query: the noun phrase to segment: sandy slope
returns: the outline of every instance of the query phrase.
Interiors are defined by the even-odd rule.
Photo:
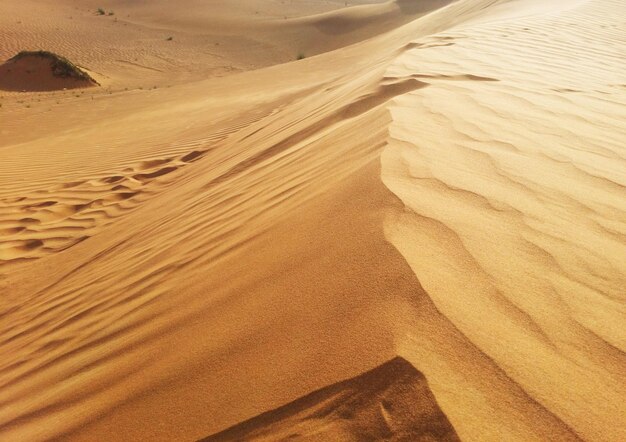
[[[387,76],[403,78],[419,72],[418,79],[436,81],[435,87],[399,98],[391,109],[394,121],[390,128],[391,140],[382,157],[384,182],[412,211],[386,220],[386,235],[405,257],[440,311],[531,396],[588,440],[621,440],[624,436],[625,367],[624,301],[626,294],[626,172],[624,86],[625,41],[620,30],[626,8],[617,2],[563,2],[563,10],[520,10],[523,16],[461,26],[438,37],[453,45],[438,50],[419,48],[404,53],[388,71]],[[459,74],[483,76],[497,81],[463,81]],[[447,380],[440,385],[449,392],[451,382]],[[411,352],[410,335],[406,351]],[[410,246],[420,243],[422,250]]]
[[[176,87],[81,95],[45,94],[39,107],[25,108],[11,95],[0,110],[0,386],[0,437],[11,440],[196,440],[236,425],[271,440],[299,428],[302,438],[319,436],[320,427],[337,431],[348,440],[381,417],[398,441],[405,426],[422,407],[441,410],[461,440],[621,440],[626,439],[624,331],[626,271],[626,152],[625,6],[619,1],[460,0],[427,15],[420,9],[406,25],[349,47],[294,63],[194,83],[194,63],[179,68],[189,73]],[[399,355],[424,375],[419,381],[429,406],[392,394],[392,419],[377,394],[361,383],[361,373],[387,373],[383,364]],[[360,398],[352,413],[338,412],[333,401],[314,425],[308,418],[317,407],[309,394],[340,381]],[[285,21],[314,23],[329,16],[356,21],[363,8],[330,13],[319,5]],[[130,29],[158,29],[148,11]],[[387,18],[372,19],[377,33],[388,28]],[[376,18],[389,5],[364,5]],[[242,19],[230,11],[223,24]],[[261,22],[277,20],[268,9]],[[133,52],[139,49],[121,45],[112,49]],[[123,80],[128,71],[111,67]],[[1,36],[4,49],[15,41]],[[43,36],[54,21],[43,21]],[[395,386],[393,374],[383,378]]]

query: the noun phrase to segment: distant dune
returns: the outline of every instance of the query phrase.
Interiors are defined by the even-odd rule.
[[[449,4],[453,0],[429,0],[425,1],[401,0],[391,0],[386,2],[360,5],[354,5],[348,2],[352,7],[281,21],[271,21],[265,32],[277,41],[281,41],[285,44],[289,44],[294,52],[299,51],[308,55],[313,55],[344,47],[368,39],[406,24],[431,11]]]
[[[32,92],[82,88],[97,86],[97,82],[84,71],[63,57],[46,51],[23,51],[13,57],[0,66],[0,90]]]
[[[310,0],[183,0],[179,1],[1,0],[0,53],[4,61],[24,48],[44,47],[83,67],[102,85],[79,90],[0,92],[0,441],[177,440],[324,440],[610,441],[626,441],[626,290],[626,3],[620,0],[472,0],[411,2]]]

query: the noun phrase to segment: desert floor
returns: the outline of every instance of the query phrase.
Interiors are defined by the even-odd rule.
[[[283,440],[616,441],[626,441],[626,2],[619,0],[393,0],[389,1],[279,0],[0,0],[0,64],[22,50],[44,49],[61,54],[89,72],[101,86],[33,93],[25,76],[24,92],[0,91],[0,441],[179,441]]]

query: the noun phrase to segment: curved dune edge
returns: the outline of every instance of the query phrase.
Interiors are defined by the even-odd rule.
[[[207,442],[242,440],[292,440],[316,438],[322,440],[414,440],[460,441],[448,420],[438,407],[423,375],[404,359],[398,357],[354,378],[343,381],[321,389],[293,402],[201,440]]]
[[[454,0],[422,0],[417,2],[412,0],[391,0],[387,2],[353,6],[320,14],[285,20],[273,20],[260,28],[266,28],[273,41],[282,41],[286,42],[294,54],[298,53],[307,56],[320,54],[358,43],[397,28],[433,11],[445,7]]]
[[[403,255],[440,312],[534,401],[559,419],[568,430],[585,440],[620,440],[626,437],[626,426],[621,405],[626,397],[626,386],[622,375],[626,362],[626,336],[623,331],[626,272],[621,264],[626,258],[626,186],[624,142],[624,107],[617,104],[623,92],[615,85],[625,59],[612,56],[626,49],[613,32],[617,23],[607,17],[626,13],[622,3],[610,1],[558,2],[546,11],[531,2],[519,2],[519,14],[505,14],[502,18],[460,26],[436,37],[446,45],[433,50],[420,43],[392,63],[385,76],[396,79],[419,72],[418,79],[431,78],[431,88],[397,98],[390,108],[392,115],[389,144],[382,155],[382,178],[387,187],[404,202],[407,211],[389,216],[385,222],[386,236]],[[401,353],[423,370],[443,408],[460,405],[458,392],[450,378],[423,366],[423,352],[415,348],[415,335],[410,331]],[[602,70],[597,68],[599,54],[605,54]],[[466,423],[460,422],[456,430],[464,436]],[[548,35],[560,36],[558,46]],[[479,76],[498,81],[481,82]]]
[[[50,215],[56,201],[71,206],[109,194],[116,180],[137,181],[150,197],[134,199],[128,211],[95,206],[83,220],[92,230],[88,239],[11,268],[0,284],[0,392],[0,437],[9,440],[91,440],[105,434],[109,439],[197,440],[368,370],[400,355],[424,375],[439,407],[462,440],[621,440],[625,430],[619,407],[625,397],[620,370],[624,365],[622,270],[614,265],[624,254],[623,150],[618,146],[623,126],[619,76],[620,60],[609,55],[620,50],[620,27],[609,21],[597,27],[599,17],[620,17],[621,2],[598,0],[561,8],[532,1],[501,2],[464,0],[397,31],[342,52],[268,70],[158,92],[151,100],[111,99],[106,110],[67,110],[89,128],[3,147],[7,160],[0,174],[0,196],[17,198],[0,207],[1,220],[10,229],[30,213],[29,234],[56,222],[60,223],[37,239],[53,244],[76,225]],[[579,71],[564,70],[566,54],[544,34],[571,38],[568,32],[587,34],[585,54],[605,54],[602,72],[594,68],[595,60],[577,59]],[[94,147],[92,125],[111,134]],[[545,77],[533,76],[536,60],[547,60]],[[48,153],[63,148],[62,162]],[[515,101],[515,115],[506,112]]]

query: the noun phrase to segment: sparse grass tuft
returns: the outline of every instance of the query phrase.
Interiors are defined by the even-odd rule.
[[[98,8],[96,12],[97,15],[105,15],[105,10],[102,8]]]
[[[305,55],[303,52],[299,52],[297,56],[297,60],[301,60],[307,57]]]

